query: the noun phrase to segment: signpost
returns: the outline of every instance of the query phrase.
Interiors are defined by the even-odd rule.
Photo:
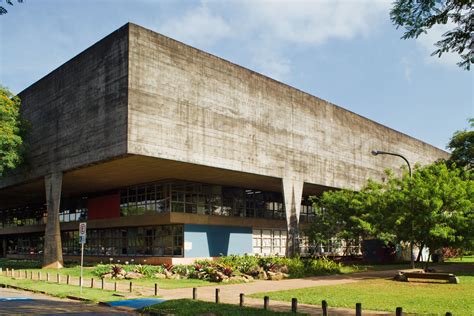
[[[86,234],[87,226],[85,222],[79,224],[79,241],[81,245],[81,254],[80,273],[80,292],[82,295],[83,279],[83,261],[84,249],[84,245],[86,242]]]

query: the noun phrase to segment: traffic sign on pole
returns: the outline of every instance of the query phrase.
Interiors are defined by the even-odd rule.
[[[84,249],[84,245],[86,242],[86,238],[87,224],[84,222],[79,224],[79,241],[81,245],[81,258],[80,277],[80,291],[82,295],[83,279],[83,261]]]

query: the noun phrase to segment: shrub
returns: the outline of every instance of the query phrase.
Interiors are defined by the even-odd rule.
[[[241,273],[247,274],[251,274],[253,270],[258,270],[259,264],[259,257],[255,256],[244,255],[244,256],[232,255],[228,256],[219,257],[216,263],[231,268],[235,271],[239,271]]]
[[[309,265],[308,266],[308,270],[307,272],[312,275],[318,275],[329,274],[340,273],[341,271],[342,265],[331,260],[326,257],[323,257],[323,258],[311,260]]]
[[[179,265],[174,265],[173,269],[172,267],[172,272],[179,275],[184,277],[188,277],[193,274],[195,270],[195,266],[193,265],[187,265],[177,264]]]
[[[107,264],[99,264],[93,269],[92,274],[93,274],[100,277],[105,274],[110,273],[111,273],[111,265]]]
[[[142,274],[147,277],[155,277],[153,276],[157,273],[163,273],[164,271],[165,270],[163,266],[143,265],[140,264],[132,266],[132,271],[135,272]]]

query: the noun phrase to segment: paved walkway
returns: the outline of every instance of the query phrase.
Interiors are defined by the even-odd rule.
[[[5,288],[0,288],[0,315],[58,315],[62,314],[70,316],[83,316],[98,315],[96,316],[117,315],[130,316],[137,315],[133,312],[128,312],[101,306],[94,304],[89,304],[72,300],[65,299],[61,299],[45,295]]]
[[[215,289],[220,288],[220,302],[234,304],[239,304],[239,293],[245,293],[245,306],[263,308],[263,299],[250,298],[246,296],[257,293],[280,291],[320,286],[346,284],[357,282],[367,279],[384,278],[391,278],[400,270],[388,270],[386,271],[365,272],[346,275],[337,275],[313,277],[300,279],[289,279],[278,281],[265,281],[259,280],[249,283],[243,283],[227,285],[209,286],[201,287],[197,288],[197,295],[199,300],[215,302]],[[187,288],[182,289],[160,290],[159,295],[165,299],[192,298],[192,289]],[[298,311],[312,315],[322,315],[322,309],[318,306],[303,304],[298,304]],[[291,310],[291,302],[271,301],[271,294],[270,297],[270,309],[274,310],[287,312]],[[354,309],[340,308],[329,308],[330,315],[354,315],[355,311],[355,305]],[[394,313],[364,311],[364,315],[391,315]]]
[[[279,291],[297,289],[319,286],[347,284],[361,281],[361,280],[381,278],[392,278],[400,269],[392,270],[364,272],[342,275],[336,275],[312,277],[297,279],[287,279],[279,281],[270,281],[256,280],[250,283],[228,284],[220,284],[198,287],[197,294],[199,300],[215,302],[215,289],[220,288],[220,303],[239,304],[239,294],[244,292],[245,298],[245,306],[263,308],[263,299],[252,298],[247,296],[255,293]],[[117,282],[117,291],[130,298],[140,296],[154,296],[154,289],[151,287],[146,287],[134,284],[133,289],[133,293],[129,293],[129,283]],[[181,288],[179,289],[158,289],[158,295],[167,300],[186,298],[192,298],[192,288]],[[313,315],[321,315],[322,311],[320,307],[314,305],[298,304],[298,311]],[[291,310],[291,302],[272,301],[270,296],[270,309],[274,310],[287,312]],[[329,308],[330,315],[354,315],[355,311],[355,305],[353,309],[343,308]],[[364,311],[364,315],[392,315],[395,313],[368,311]],[[110,290],[114,290],[114,281],[106,280],[104,288]],[[79,279],[71,277],[69,284],[79,285]],[[101,287],[100,281],[96,280],[94,286],[96,289]],[[84,287],[89,287],[91,281],[86,279],[84,282]],[[54,282],[57,276],[51,276],[50,281]],[[65,283],[67,278],[61,277],[61,283]],[[37,279],[37,274],[33,274],[33,279]],[[43,281],[45,276],[42,276]]]

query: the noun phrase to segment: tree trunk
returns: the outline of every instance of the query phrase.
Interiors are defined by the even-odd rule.
[[[425,263],[425,269],[424,267],[425,273],[428,269],[429,261],[430,261],[431,257],[431,251],[430,249],[428,257]]]
[[[422,258],[422,253],[424,246],[424,244],[422,244],[419,250],[418,256],[417,257],[416,262],[420,262],[421,256]]]

